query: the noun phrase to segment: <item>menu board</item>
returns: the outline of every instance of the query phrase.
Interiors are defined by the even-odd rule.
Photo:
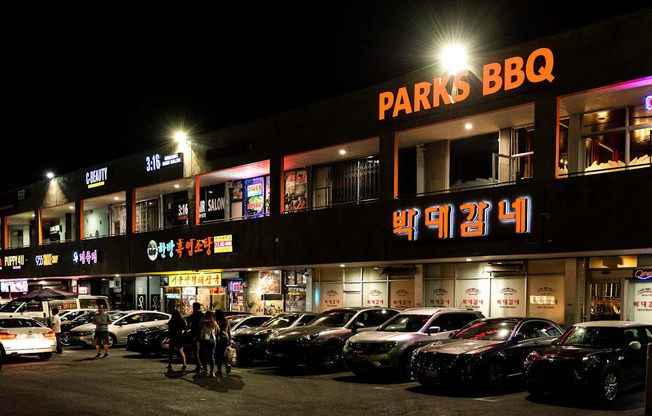
[[[281,272],[278,270],[271,271],[263,271],[259,272],[260,294],[281,294]]]
[[[456,281],[456,305],[454,306],[480,311],[486,317],[490,316],[490,303],[489,305],[490,294],[489,279],[465,279]]]
[[[286,212],[301,211],[306,209],[307,195],[306,184],[307,186],[307,174],[306,169],[296,169],[298,170],[286,171],[285,174],[285,187],[284,185],[285,195],[284,208]]]
[[[425,307],[455,307],[455,280],[451,279],[443,279],[441,280],[426,280],[424,285],[425,299]]]
[[[525,278],[495,278],[491,280],[491,317],[521,317],[526,315],[526,311]]]
[[[560,276],[544,277],[529,277],[528,282],[529,310],[529,316],[548,319],[561,324],[564,324],[564,278]]]
[[[256,178],[248,179],[244,180],[244,194],[243,215],[246,217],[258,217],[264,215],[266,212],[266,185],[265,177],[258,177]]]

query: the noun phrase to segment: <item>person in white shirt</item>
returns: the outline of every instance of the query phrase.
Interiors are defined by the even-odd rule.
[[[61,319],[59,315],[59,309],[55,307],[56,308],[52,308],[52,316],[50,320],[50,327],[55,334],[57,343],[56,348],[56,353],[62,353],[62,345],[60,340],[61,328]]]

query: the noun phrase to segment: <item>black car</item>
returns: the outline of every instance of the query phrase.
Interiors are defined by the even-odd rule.
[[[162,344],[167,338],[169,332],[168,325],[158,327],[138,329],[130,333],[127,338],[126,351],[137,352],[146,355],[153,354],[160,355],[168,351],[163,349]]]
[[[587,393],[591,396],[597,395],[604,400],[610,401],[616,398],[619,392],[626,388],[644,385],[646,376],[646,351],[648,342],[652,341],[652,326],[626,321],[598,321],[574,324],[557,343],[550,347],[530,354],[526,359],[525,368],[526,379],[529,392],[536,395],[546,392],[576,392]]]
[[[237,360],[239,364],[246,365],[257,359],[262,360],[266,359],[266,351],[265,347],[267,339],[273,334],[276,334],[280,329],[293,328],[307,325],[311,321],[319,314],[312,312],[287,312],[278,314],[261,326],[244,328],[235,331],[232,336],[232,346],[237,352]]]
[[[563,331],[559,326],[550,320],[535,318],[486,318],[469,323],[458,331],[452,333],[449,339],[438,341],[418,349],[412,354],[411,369],[414,376],[421,384],[430,386],[445,383],[470,383],[481,389],[496,391],[500,389],[508,376],[522,374],[524,360],[533,350],[545,348],[562,335]]]

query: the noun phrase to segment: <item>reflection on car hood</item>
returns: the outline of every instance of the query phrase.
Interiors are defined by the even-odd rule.
[[[350,338],[350,342],[374,343],[375,342],[404,342],[419,339],[426,339],[434,341],[448,338],[450,331],[430,335],[420,332],[404,332],[382,331],[368,331],[366,332],[362,332],[355,335]]]
[[[338,327],[312,326],[304,326],[306,327],[294,328],[286,329],[279,332],[275,337],[276,340],[290,341],[298,339],[306,335],[327,333],[328,332],[332,332],[346,330],[343,328]]]
[[[470,353],[476,353],[480,352],[504,345],[504,341],[471,340],[463,340],[445,339],[433,343],[420,348],[419,352],[434,353],[441,353],[455,355]]]
[[[550,358],[576,359],[580,359],[585,356],[593,354],[606,352],[613,351],[612,349],[592,348],[583,347],[565,346],[552,346],[539,351],[540,355],[546,355]]]
[[[89,324],[83,324],[71,329],[71,332],[92,331],[94,331],[96,327],[96,325],[91,323]]]
[[[256,336],[262,334],[269,334],[273,333],[278,332],[278,329],[273,329],[262,327],[249,327],[245,328],[239,329],[234,333],[234,336],[243,337],[249,337]]]

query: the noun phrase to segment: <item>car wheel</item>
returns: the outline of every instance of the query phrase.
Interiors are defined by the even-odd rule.
[[[332,370],[340,368],[342,366],[343,362],[342,348],[337,345],[329,345],[323,348],[321,359],[321,363],[322,367],[328,370]]]
[[[604,375],[602,379],[602,388],[601,395],[603,399],[607,401],[611,401],[615,399],[619,392],[620,382],[620,378],[618,374],[615,370],[612,369],[607,371]]]
[[[488,389],[492,392],[496,392],[501,390],[504,386],[506,375],[505,366],[503,362],[498,360],[494,360],[489,364],[487,372],[486,385]]]
[[[399,373],[401,377],[410,381],[416,380],[416,376],[414,373],[411,362],[412,355],[416,348],[405,350],[402,354],[399,363]]]
[[[42,353],[38,354],[38,357],[42,360],[49,360],[52,356],[53,355],[50,351],[49,353]]]
[[[60,341],[61,345],[65,346],[69,346],[70,344],[70,334],[66,332],[60,335]]]
[[[108,347],[111,348],[117,344],[117,340],[115,335],[111,334],[109,334],[109,338]]]

